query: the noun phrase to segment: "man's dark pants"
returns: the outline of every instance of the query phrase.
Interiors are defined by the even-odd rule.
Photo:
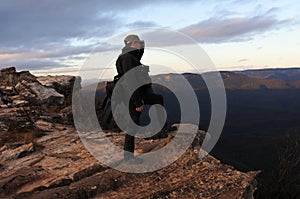
[[[141,95],[142,99],[144,102],[144,104],[152,105],[157,104],[164,105],[163,97],[161,95],[157,94],[154,93],[151,86],[147,86],[143,89],[141,89]],[[129,106],[129,110],[132,120],[138,125],[140,125],[140,118],[141,112],[136,111],[135,108],[134,104],[132,100],[130,100]],[[131,135],[127,134],[126,133],[125,138],[124,150],[130,152],[134,153],[134,145],[135,137]],[[130,133],[135,133],[133,132],[132,132]]]

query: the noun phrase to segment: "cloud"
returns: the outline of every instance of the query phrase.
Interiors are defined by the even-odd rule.
[[[159,47],[168,46],[174,46],[182,44],[189,44],[190,42],[189,38],[186,37],[182,35],[183,34],[177,31],[171,31],[167,29],[163,29],[157,28],[159,29],[150,29],[147,31],[140,34],[141,38],[142,39],[146,41],[146,45],[149,46]]]
[[[50,45],[46,46],[40,50],[32,49],[26,50],[25,48],[5,49],[0,49],[0,66],[1,68],[13,66],[20,70],[22,69],[27,70],[36,70],[53,68],[62,66],[66,67],[75,66],[74,62],[86,59],[90,52],[103,52],[115,49],[119,49],[119,47],[104,43],[97,43],[93,45],[75,46],[66,47],[57,45]],[[70,65],[68,64],[73,63]]]
[[[40,1],[26,0],[22,1],[10,0],[1,1],[0,12],[0,44],[0,66],[4,67],[13,66],[31,70],[46,69],[50,67],[56,67],[67,66],[60,61],[70,56],[80,55],[89,53],[97,45],[99,45],[99,38],[109,36],[115,32],[119,24],[119,20],[109,12],[102,12],[107,8],[111,6],[103,3],[103,1],[89,1],[89,3],[85,3],[81,1]],[[106,46],[102,50],[110,49]],[[74,41],[76,41],[78,44],[74,45]]]
[[[232,41],[247,39],[252,35],[259,34],[272,29],[277,26],[288,21],[284,20],[279,20],[271,16],[256,16],[251,18],[241,17],[229,18],[225,19],[213,18],[185,27],[179,30],[180,31],[195,39],[196,41],[206,43],[216,43]]]
[[[186,26],[182,28],[176,30],[172,33],[171,31],[160,29],[149,29],[149,31],[142,33],[141,37],[147,42],[148,46],[155,46],[159,47],[166,46],[173,46],[177,45],[190,44],[191,40],[188,38],[181,35],[183,34],[189,36],[197,42],[204,43],[218,43],[243,41],[247,40],[251,40],[253,36],[267,32],[273,30],[282,28],[283,25],[290,23],[294,19],[279,19],[272,15],[275,11],[278,11],[278,8],[272,8],[267,10],[264,14],[258,16],[250,17],[245,16],[243,17],[226,17],[222,15],[217,15],[206,20],[203,20],[197,23]]]
[[[104,39],[129,28],[157,27],[160,25],[153,21],[146,21],[141,18],[137,18],[136,21],[131,22],[125,17],[134,12],[139,12],[140,8],[155,6],[184,5],[193,2],[188,0],[154,0],[150,1],[130,0],[125,1],[119,0],[104,1],[94,0],[87,1],[73,0],[55,0],[47,1],[25,0],[2,0],[0,8],[0,66],[4,67],[9,66],[16,66],[33,70],[44,69],[56,67],[67,67],[69,63],[85,58],[93,49],[97,52],[101,52],[118,49],[121,46],[103,43]],[[199,42],[210,43],[214,43],[225,42],[242,39],[247,39],[253,35],[272,29],[285,21],[266,15],[273,14],[278,10],[270,9],[266,14],[258,17],[222,18],[229,14],[224,10],[223,16],[217,15],[207,20],[186,26],[177,31],[187,34]],[[183,39],[177,34],[171,35],[167,32],[162,30],[151,30],[140,36],[146,40],[147,44],[151,43],[160,46],[185,44],[191,42],[187,39]]]
[[[246,58],[242,59],[241,59],[236,62],[246,62],[250,60],[248,59],[244,59]]]
[[[44,59],[2,59],[0,64],[0,68],[12,67],[16,67],[19,70],[38,70],[45,69],[43,70],[59,67],[67,67],[69,66],[60,62]]]
[[[92,0],[86,2],[78,0],[66,0],[62,1],[58,0],[45,1],[25,0],[2,0],[0,8],[0,42],[2,47],[20,47],[29,45],[37,48],[39,44],[52,43],[66,43],[68,39],[72,38],[81,39],[89,39],[95,37],[100,37],[109,36],[115,33],[121,28],[124,22],[123,19],[118,17],[118,13],[129,12],[132,10],[154,3],[158,4],[159,0],[149,1],[129,0],[125,1],[117,0],[104,1]],[[149,25],[149,22],[138,21],[131,24],[139,26],[144,23]],[[172,2],[164,0],[163,2]],[[176,1],[179,2],[186,2],[184,1]]]
[[[157,0],[149,1],[129,0],[125,1],[119,0],[104,1],[92,0],[88,1],[72,0],[56,0],[46,1],[24,0],[2,0],[0,8],[0,66],[15,65],[28,65],[32,60],[32,69],[36,69],[39,62],[41,68],[46,68],[46,65],[54,66],[55,65],[59,66],[60,59],[69,57],[84,58],[81,54],[86,54],[97,47],[96,51],[104,51],[114,49],[117,47],[99,43],[102,39],[121,31],[123,27],[126,27],[126,19],[122,18],[120,13],[129,13],[133,10],[137,10],[142,7],[149,5],[167,3],[172,3],[175,1],[167,0],[161,1]],[[127,24],[131,28],[135,28],[155,25],[154,22],[138,20],[135,22]],[[174,3],[186,3],[186,0],[178,0]],[[103,47],[96,46],[103,45]],[[44,60],[51,59],[51,61]]]
[[[118,23],[117,19],[113,16],[108,14],[102,14],[99,9],[97,1],[93,1],[95,5],[88,4],[81,1],[74,2],[66,1],[54,1],[48,2],[28,0],[21,1],[15,1],[2,1],[0,11],[0,42],[2,47],[21,47],[25,46],[37,48],[41,45],[49,43],[68,44],[67,40],[71,38],[86,39],[95,36],[104,36],[114,31],[106,31],[109,30],[114,30]]]
[[[135,22],[127,24],[128,27],[131,28],[138,28],[153,27],[158,26],[155,22],[149,21],[135,21]]]

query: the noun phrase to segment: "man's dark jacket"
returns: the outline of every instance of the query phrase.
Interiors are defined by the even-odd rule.
[[[120,54],[116,62],[116,66],[119,78],[123,76],[126,72],[134,68],[143,64],[140,61],[144,51],[144,49],[135,49],[127,46],[122,49],[122,54]],[[143,90],[147,87],[144,86],[148,86],[150,85],[145,85],[136,90],[133,94],[132,99],[133,102],[135,107],[139,107],[143,105],[142,94]],[[139,83],[141,74],[136,73],[136,78],[131,79],[126,82],[129,86],[124,85],[124,89],[132,87],[130,84],[136,85]],[[146,71],[147,78],[151,79],[150,78],[148,74],[149,71]]]

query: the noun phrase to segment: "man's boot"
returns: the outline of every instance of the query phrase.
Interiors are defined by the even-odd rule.
[[[153,136],[148,138],[146,138],[146,140],[151,139],[160,139],[167,138],[168,136],[168,132],[176,131],[177,129],[177,127],[175,126],[170,125],[172,124],[166,123],[165,124],[163,128],[162,128],[160,132],[159,132]]]

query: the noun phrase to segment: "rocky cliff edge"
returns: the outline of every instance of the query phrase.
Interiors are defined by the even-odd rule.
[[[97,161],[87,150],[83,145],[71,121],[70,100],[71,90],[76,86],[79,90],[81,85],[74,85],[74,76],[52,76],[36,77],[27,72],[18,72],[13,68],[8,68],[0,71],[0,155],[0,198],[111,198],[229,198],[253,198],[253,193],[257,187],[255,178],[258,172],[241,172],[209,155],[199,160],[198,154],[205,132],[199,130],[194,142],[180,158],[172,164],[155,172],[139,174],[124,173],[108,167]],[[156,150],[168,144],[176,132],[170,132],[168,138],[156,140],[148,140],[138,139],[136,146],[136,154],[144,153]],[[124,140],[124,132],[107,131],[106,136],[114,143],[122,147]],[[94,132],[88,132],[84,135],[84,139],[91,139],[90,143],[101,150],[101,138],[93,139]],[[192,127],[190,124],[183,124],[187,132]]]

